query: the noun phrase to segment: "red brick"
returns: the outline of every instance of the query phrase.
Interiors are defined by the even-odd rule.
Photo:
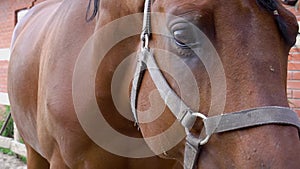
[[[292,92],[292,96],[294,99],[298,98],[296,99],[300,99],[300,90],[293,90]]]
[[[292,72],[292,79],[295,80],[300,80],[300,71],[298,72],[297,70],[296,72]]]
[[[300,49],[298,48],[294,48],[290,50],[295,52],[290,52],[289,59],[291,61],[300,61]]]
[[[290,54],[288,56],[288,60],[292,60],[292,57],[291,52],[293,49],[293,47],[290,51]],[[0,23],[1,25],[1,21]]]
[[[293,70],[300,70],[300,62],[289,62],[288,65],[288,70],[292,71]]]
[[[290,80],[288,80],[287,84],[287,88],[290,89],[300,89],[300,81]]]

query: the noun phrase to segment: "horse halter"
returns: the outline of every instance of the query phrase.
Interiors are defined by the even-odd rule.
[[[160,71],[152,52],[148,45],[149,43],[151,32],[151,0],[145,0],[143,26],[141,37],[142,45],[141,51],[137,55],[137,65],[132,84],[131,95],[131,107],[135,121],[135,124],[138,125],[137,108],[137,100],[139,91],[145,70],[148,70],[149,73],[165,104],[166,104],[173,114],[186,130],[186,143],[184,157],[184,169],[194,169],[197,165],[201,147],[207,143],[213,134],[221,133],[245,128],[271,124],[286,125],[292,125],[298,128],[300,133],[300,122],[296,113],[288,108],[273,106],[256,108],[227,114],[223,114],[210,117],[206,117],[203,113],[192,111],[171,88]],[[196,137],[190,133],[190,131],[194,124],[197,118],[201,118],[204,124],[204,130],[207,136],[201,137]]]

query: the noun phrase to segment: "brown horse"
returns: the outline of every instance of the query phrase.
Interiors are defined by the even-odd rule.
[[[14,33],[9,71],[9,95],[14,119],[28,150],[28,169],[68,169],[97,168],[101,169],[138,168],[182,168],[173,160],[168,160],[149,155],[148,150],[138,151],[142,146],[129,146],[130,142],[120,141],[115,134],[110,135],[110,131],[92,118],[83,118],[95,109],[93,102],[96,99],[96,105],[105,119],[115,131],[135,140],[143,140],[142,135],[124,113],[116,105],[116,99],[128,107],[130,86],[125,82],[132,81],[136,60],[131,58],[120,72],[118,66],[123,64],[129,56],[141,47],[140,38],[136,32],[142,29],[142,14],[132,15],[143,12],[144,1],[124,0],[120,1],[104,0],[99,1],[61,0],[49,0],[33,8],[17,26]],[[167,14],[178,16],[198,27],[209,39],[216,51],[204,55],[214,57],[218,52],[225,77],[216,78],[226,87],[226,100],[223,114],[261,106],[279,106],[288,107],[285,89],[286,85],[287,57],[289,50],[294,43],[298,28],[295,17],[276,1],[268,0],[269,4],[275,5],[278,16],[267,4],[250,0],[228,0],[226,2],[203,0],[183,1],[177,0],[170,1],[162,0],[152,2],[151,11],[163,13],[154,19],[152,24],[153,32],[162,29],[172,34],[172,38],[159,34],[152,34],[149,45],[154,51],[159,67],[168,67],[168,73],[163,73],[171,87],[182,99],[197,96],[190,100],[185,100],[190,107],[209,116],[210,108],[219,106],[210,103],[216,96],[212,94],[212,84],[207,67],[214,69],[214,65],[208,65],[201,62],[187,44],[198,41],[184,22],[172,22],[172,17],[162,15]],[[291,125],[269,125],[212,135],[207,144],[201,148],[198,160],[198,168],[296,168],[300,165],[299,161],[300,143],[297,129]],[[178,141],[173,141],[173,138],[161,139],[170,142],[170,147],[164,142],[152,142],[150,138],[166,131],[175,122],[175,118],[156,92],[156,88],[147,70],[146,71],[137,97],[138,119],[143,120],[157,112],[161,112],[160,117],[151,122],[140,122],[139,126],[143,135],[153,151],[163,149],[157,155],[178,160],[183,163],[184,141],[174,136]],[[185,81],[186,73],[179,62],[183,62],[195,79],[196,92],[188,87],[185,93],[181,92],[180,83]],[[203,125],[198,119],[192,129],[195,136],[199,134]],[[163,58],[161,50],[168,51],[180,57],[173,61],[167,52]],[[86,21],[86,6],[93,12],[89,22]],[[98,54],[104,53],[100,63]],[[84,88],[87,83],[92,90]],[[116,41],[115,45],[109,46],[112,41]],[[182,128],[178,128],[178,135],[180,135]],[[93,69],[96,74],[89,74]],[[132,16],[127,20],[125,16]],[[118,149],[125,149],[121,153]],[[118,40],[124,34],[124,38]]]

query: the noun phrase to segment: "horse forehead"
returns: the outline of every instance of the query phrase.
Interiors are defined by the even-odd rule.
[[[167,0],[169,1],[155,1],[154,6],[154,11],[157,12],[164,12],[175,15],[180,15],[184,13],[186,13],[190,11],[198,11],[209,6],[213,6],[211,5],[215,3],[215,1],[205,0],[194,0],[190,1],[184,0],[171,0],[173,1]]]
[[[232,13],[232,11],[236,11],[233,13],[240,12],[244,10],[245,10],[250,12],[249,8],[252,8],[257,5],[257,2],[252,0],[235,0],[228,2],[225,3],[227,4],[221,4],[222,1],[214,0],[167,0],[163,1],[154,1],[153,7],[152,7],[154,12],[162,12],[170,14],[177,16],[190,12],[194,14],[197,13],[205,13],[205,14],[217,12],[218,10],[227,12]]]

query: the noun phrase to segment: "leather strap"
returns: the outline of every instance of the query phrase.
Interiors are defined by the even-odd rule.
[[[145,71],[147,67],[145,63],[141,60],[144,60],[145,55],[143,56],[144,55],[137,57],[137,65],[134,76],[132,83],[131,93],[130,98],[131,108],[135,122],[135,125],[139,125],[138,123],[137,108],[138,95],[142,81]]]
[[[290,125],[295,126],[298,130],[300,135],[300,123],[297,114],[293,111],[285,107],[270,106],[268,107],[262,107],[246,110],[241,111],[233,113],[225,114],[209,117],[203,120],[207,137],[209,138],[212,134],[227,132],[246,128],[272,124],[281,125]],[[204,139],[200,137],[198,138],[189,133],[186,138],[185,152],[184,157],[184,169],[194,169],[197,165],[201,148],[201,140]]]
[[[141,36],[142,41],[144,39],[142,38],[146,35],[150,36],[151,34],[151,5],[152,1],[151,3],[152,0],[145,0],[144,9],[143,24]]]
[[[155,60],[153,54],[150,49],[142,49],[142,51],[138,54],[141,59],[142,62],[144,62],[154,83],[158,90],[161,97],[164,101],[165,105],[166,104],[173,114],[182,125],[183,126],[189,130],[191,129],[194,124],[197,117],[191,114],[194,112],[181,100],[181,99],[172,89],[169,85],[159,69]]]
[[[256,108],[228,114],[224,114],[216,116],[210,117],[204,120],[204,123],[207,135],[211,135],[216,133],[220,133],[244,128],[264,125],[273,124],[292,125],[298,128],[300,133],[300,125],[299,120],[297,114],[293,111],[287,108],[283,107],[269,106],[271,107],[264,107]]]
[[[197,165],[200,153],[201,147],[200,145],[201,139],[196,138],[191,134],[189,133],[186,138],[185,150],[184,155],[184,169],[194,169]]]
[[[145,60],[146,55],[139,55],[138,53],[137,58],[137,66],[135,71],[134,78],[132,83],[132,87],[130,96],[131,108],[135,122],[135,125],[139,125],[137,113],[137,101],[139,90],[141,85],[145,70],[147,67],[146,63],[142,61]],[[144,7],[143,26],[141,35],[141,39],[143,42],[142,50],[144,49],[148,49],[148,44],[149,38],[151,34],[151,0],[145,0]]]

